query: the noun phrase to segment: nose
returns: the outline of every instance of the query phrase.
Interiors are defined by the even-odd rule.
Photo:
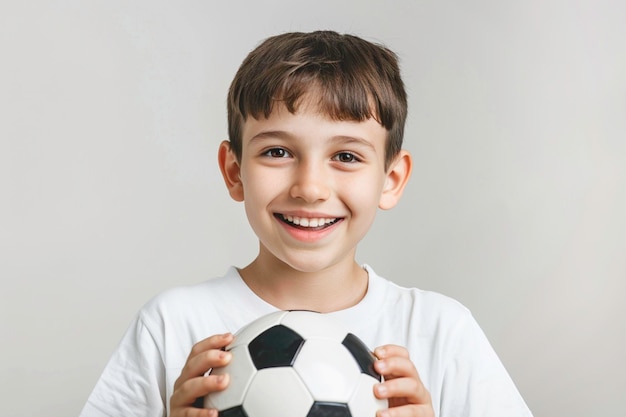
[[[313,203],[326,200],[330,197],[331,190],[330,183],[330,179],[326,171],[323,166],[319,166],[308,162],[301,162],[295,172],[290,192],[291,197],[302,200],[308,203]]]

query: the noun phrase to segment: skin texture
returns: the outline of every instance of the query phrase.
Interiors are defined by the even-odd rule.
[[[259,253],[252,263],[240,270],[243,279],[258,296],[280,309],[306,309],[324,312],[336,311],[356,305],[367,292],[367,274],[355,261],[356,246],[368,231],[379,209],[390,209],[398,203],[411,172],[411,158],[407,151],[401,151],[385,170],[385,144],[387,132],[374,118],[363,121],[336,121],[320,113],[306,103],[294,114],[279,106],[265,119],[250,118],[244,122],[242,140],[243,150],[240,160],[233,154],[227,141],[221,143],[218,154],[218,162],[230,195],[234,200],[244,203],[248,220],[259,240]],[[375,396],[389,400],[390,408],[379,412],[379,417],[434,416],[430,395],[422,383],[406,349],[396,345],[387,345],[375,349],[377,371],[386,379],[375,388]],[[232,341],[232,334],[212,336],[199,342],[194,346],[176,384],[170,401],[171,416],[184,417],[218,416],[216,411],[192,407],[196,398],[227,387],[229,377],[203,376],[207,369],[223,366],[230,360],[230,354],[219,350]]]

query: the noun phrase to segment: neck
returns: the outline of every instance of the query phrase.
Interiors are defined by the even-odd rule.
[[[257,257],[251,264],[240,270],[240,274],[250,289],[265,301],[282,310],[310,310],[324,313],[341,310],[354,306],[360,302],[367,292],[368,280],[367,272],[354,261],[337,264],[323,270],[311,272],[298,271],[281,262],[266,262],[261,257]]]

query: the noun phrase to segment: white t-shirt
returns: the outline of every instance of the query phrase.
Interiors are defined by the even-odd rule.
[[[531,417],[530,412],[484,334],[468,310],[456,301],[437,293],[401,287],[377,275],[369,266],[365,265],[369,278],[368,292],[361,302],[350,308],[329,314],[341,322],[351,332],[358,336],[371,349],[384,344],[397,344],[407,348],[423,382],[431,395],[436,417]],[[243,281],[236,268],[231,267],[224,276],[191,286],[174,288],[158,295],[143,307],[127,331],[103,372],[81,413],[80,417],[121,416],[169,416],[169,403],[174,383],[179,376],[193,345],[208,336],[226,332],[235,332],[248,323],[277,309],[253,293]]]

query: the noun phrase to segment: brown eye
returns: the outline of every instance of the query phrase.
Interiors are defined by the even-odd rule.
[[[281,148],[273,148],[268,150],[263,154],[266,156],[273,158],[284,158],[289,156],[289,154],[285,149]]]
[[[334,159],[339,162],[345,163],[349,163],[358,162],[358,158],[353,154],[349,152],[342,152],[335,155]]]

